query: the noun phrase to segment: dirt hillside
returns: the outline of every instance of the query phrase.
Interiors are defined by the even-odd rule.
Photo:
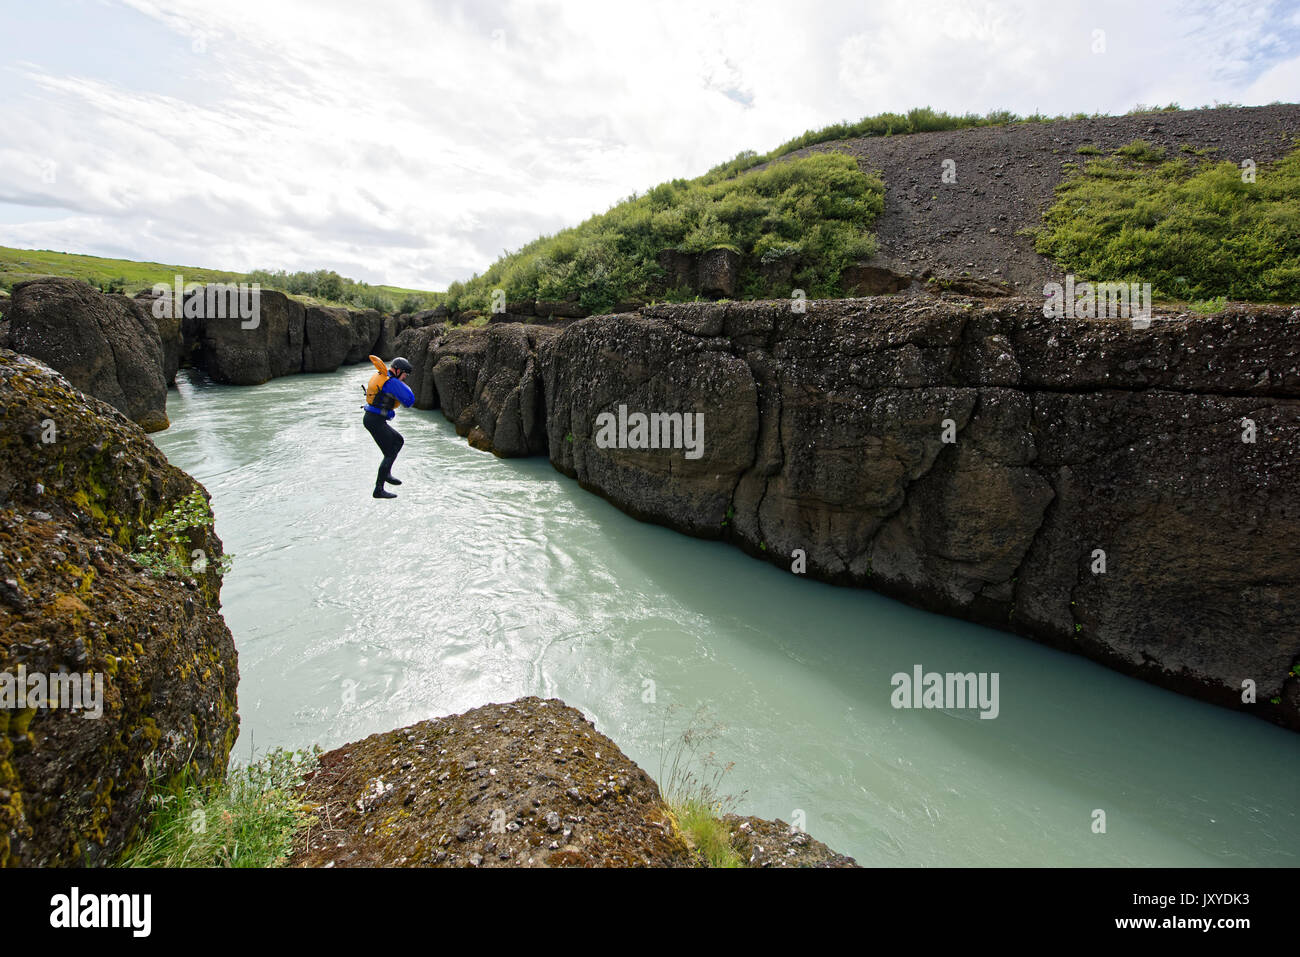
[[[885,209],[876,226],[880,249],[873,263],[902,275],[921,276],[927,269],[940,278],[968,277],[1009,283],[1015,292],[1041,296],[1044,281],[1060,279],[1061,270],[1034,251],[1032,238],[1019,231],[1038,226],[1070,164],[1088,159],[1076,150],[1089,145],[1108,153],[1138,138],[1162,147],[1170,157],[1190,155],[1182,149],[1209,150],[1205,158],[1236,163],[1248,158],[1261,167],[1293,149],[1300,134],[1300,104],[1245,108],[1229,108],[1009,125],[952,131],[842,140],[813,146],[792,155],[831,150],[848,152],[857,158],[863,170],[881,172],[886,186]],[[944,160],[953,160],[956,184],[943,184]]]

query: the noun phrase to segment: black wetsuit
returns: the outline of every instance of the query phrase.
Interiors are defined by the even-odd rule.
[[[381,450],[384,456],[379,467],[375,487],[375,497],[393,497],[384,489],[385,483],[402,484],[391,476],[391,470],[396,457],[404,444],[404,438],[388,423],[395,415],[395,408],[398,403],[408,407],[413,404],[414,396],[409,387],[398,378],[390,376],[371,401],[364,406],[363,424]]]
[[[397,456],[404,444],[404,437],[391,426],[385,417],[367,410],[363,417],[363,424],[374,439],[384,456],[379,467],[376,482],[376,489],[382,489],[385,482],[391,480],[391,469]]]

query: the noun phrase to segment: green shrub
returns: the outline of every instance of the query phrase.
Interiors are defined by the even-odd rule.
[[[1203,314],[1215,314],[1222,311],[1226,305],[1227,300],[1223,295],[1212,299],[1190,303],[1190,310]]]
[[[664,248],[695,254],[714,248],[729,248],[742,255],[740,286],[749,295],[789,296],[789,288],[769,288],[758,271],[765,257],[798,257],[798,280],[810,296],[838,295],[842,268],[870,255],[876,249],[870,229],[883,208],[883,185],[878,177],[862,174],[853,158],[840,154],[820,154],[753,169],[754,154],[744,154],[694,181],[673,180],[629,199],[571,229],[539,239],[493,263],[482,275],[448,287],[447,305],[454,310],[487,308],[493,289],[504,289],[508,300],[575,298],[589,312],[606,312],[622,301],[651,299],[661,292],[668,301],[694,296],[685,290],[661,290],[665,277],[657,257]]]
[[[189,578],[204,569],[198,563],[206,563],[207,556],[195,557],[192,553],[195,529],[211,528],[214,519],[208,503],[200,490],[195,489],[151,523],[146,533],[138,536],[136,541],[137,549],[132,555],[139,563],[161,578],[170,570]],[[219,561],[220,572],[224,575],[231,569],[233,555],[223,554]]]
[[[302,271],[290,273],[283,270],[273,271],[259,269],[248,273],[247,282],[257,282],[261,287],[277,290],[291,295],[308,296],[328,303],[392,313],[398,309],[392,296],[364,282],[343,277],[331,270]],[[434,294],[412,294],[407,295],[403,301],[403,307],[409,301],[413,306],[409,311],[417,311],[435,304],[438,297]]]
[[[1184,157],[1156,162],[1146,144],[1135,143],[1118,150],[1115,157],[1087,161],[1082,170],[1063,181],[1036,237],[1036,249],[1082,279],[1106,282],[1151,282],[1154,295],[1165,300],[1202,301],[1224,298],[1241,301],[1300,301],[1300,149],[1275,163],[1258,167],[1254,183],[1243,182],[1242,170],[1230,162],[1212,162]]]
[[[1152,145],[1143,140],[1138,139],[1116,150],[1116,154],[1137,162],[1153,163],[1160,162],[1164,157],[1165,153],[1163,148]]]

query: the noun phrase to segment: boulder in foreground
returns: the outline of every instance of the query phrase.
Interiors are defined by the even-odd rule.
[[[299,866],[409,866],[544,867],[603,866],[697,867],[702,863],[679,832],[655,782],[577,710],[556,699],[529,697],[508,703],[487,705],[453,716],[428,720],[400,730],[372,736],[322,755],[320,766],[303,787],[303,795],[318,821],[303,837],[290,863]],[[743,857],[761,865],[852,866],[852,862],[803,835],[752,840],[780,826],[756,818],[727,820],[742,837]],[[784,853],[788,842],[800,849],[798,856]],[[750,843],[765,845],[766,851],[752,851]]]

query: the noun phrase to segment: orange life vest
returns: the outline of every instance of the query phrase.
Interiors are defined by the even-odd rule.
[[[375,406],[375,399],[389,377],[389,372],[386,364],[378,357],[371,355],[369,359],[375,367],[377,371],[369,380],[365,389],[366,403]]]

